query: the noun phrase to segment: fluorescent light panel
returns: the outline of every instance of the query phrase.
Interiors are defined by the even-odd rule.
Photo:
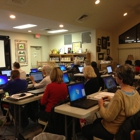
[[[69,30],[61,29],[60,30],[56,30],[48,31],[48,33],[56,33],[65,32]]]
[[[38,25],[30,24],[24,24],[26,25],[22,25],[13,27],[13,28],[20,29],[24,29],[34,27]]]

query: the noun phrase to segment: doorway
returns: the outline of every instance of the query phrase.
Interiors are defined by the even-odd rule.
[[[37,61],[40,61],[38,62],[42,61],[42,47],[40,46],[31,46],[31,54],[30,52],[31,60],[31,68],[37,68]]]

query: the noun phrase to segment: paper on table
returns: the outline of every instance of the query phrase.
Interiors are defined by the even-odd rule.
[[[96,99],[101,99],[102,97],[109,96],[112,98],[114,95],[114,93],[106,92],[101,92],[97,95],[93,97]]]

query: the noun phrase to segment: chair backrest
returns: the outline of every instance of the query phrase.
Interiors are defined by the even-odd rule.
[[[140,129],[140,112],[139,110],[136,114],[126,119],[120,127],[119,130],[115,136],[115,140],[130,140],[130,133],[133,129],[136,130]]]

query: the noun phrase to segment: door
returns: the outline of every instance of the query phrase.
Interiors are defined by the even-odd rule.
[[[30,50],[31,55],[30,53],[31,59],[31,68],[37,68],[37,61],[42,61],[42,47],[40,46],[31,46],[31,52]]]

